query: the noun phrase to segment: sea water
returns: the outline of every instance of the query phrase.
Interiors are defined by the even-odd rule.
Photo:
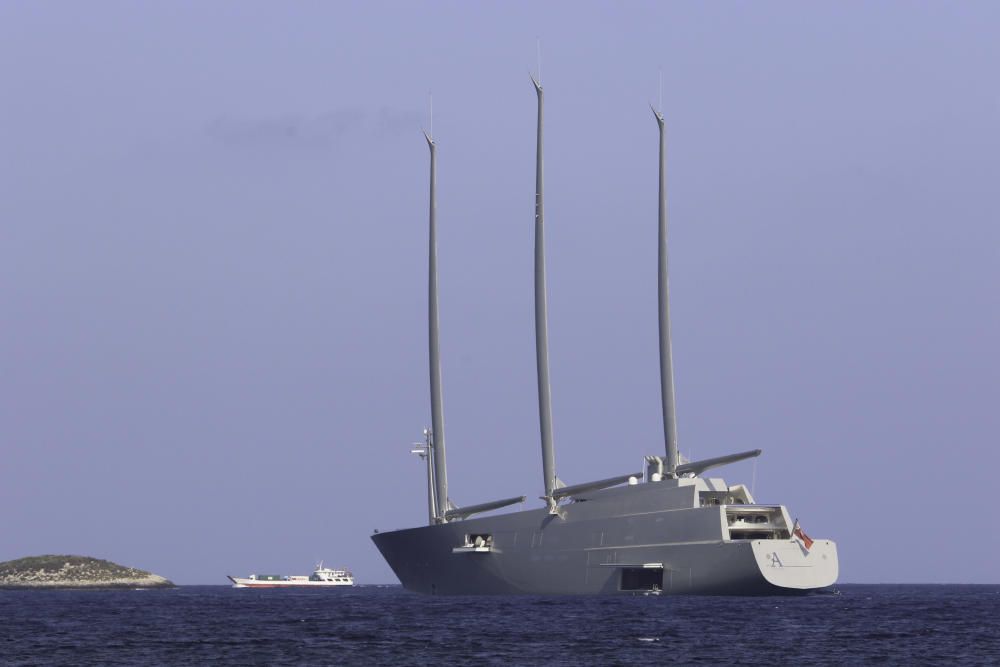
[[[304,591],[235,589],[223,586],[183,586],[172,590],[118,591],[0,591],[0,663],[7,665],[157,665],[252,664],[279,665],[479,665],[756,664],[832,665],[869,663],[904,664],[1000,664],[1000,586],[912,585],[840,585],[831,592],[797,597],[431,597],[409,593],[396,586]]]

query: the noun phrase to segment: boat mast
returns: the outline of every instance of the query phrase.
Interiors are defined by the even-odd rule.
[[[658,254],[658,300],[660,377],[663,423],[666,455],[666,474],[673,478],[676,474],[678,459],[677,432],[669,305],[667,238],[665,147],[665,126],[661,103],[661,110],[653,109],[659,131],[659,187],[658,210],[659,233]]]
[[[547,334],[547,308],[543,213],[543,90],[539,81],[532,77],[537,96],[536,190],[535,213],[534,266],[535,316],[536,351],[539,412],[545,497],[550,511],[555,511],[556,502],[553,493],[557,485],[555,469],[553,444]]]
[[[448,508],[446,465],[445,434],[441,382],[441,370],[439,356],[439,332],[437,268],[436,219],[436,145],[431,135],[425,132],[425,136],[430,152],[429,240],[428,244],[429,262],[428,291],[429,365],[432,423],[432,428],[428,439],[430,446],[429,454],[433,461],[433,471],[434,491],[431,502],[434,509],[433,523],[446,523],[445,512]]]

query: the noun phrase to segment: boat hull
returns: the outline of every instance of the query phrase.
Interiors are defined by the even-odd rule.
[[[426,594],[632,594],[654,591],[666,594],[740,595],[795,594],[830,587],[838,577],[837,546],[830,540],[815,540],[809,550],[797,539],[729,539],[725,530],[725,506],[674,508],[670,494],[678,489],[657,489],[655,483],[613,490],[602,497],[566,506],[558,516],[541,509],[375,534],[371,538],[405,588]],[[488,534],[493,539],[490,549],[473,550],[462,547],[470,534]],[[662,576],[644,577],[643,570],[662,570]]]
[[[349,588],[355,585],[352,583],[332,582],[324,581],[291,581],[285,580],[279,581],[257,580],[228,576],[233,583],[233,588],[258,588],[262,589],[277,588],[294,588],[298,589],[331,588]]]

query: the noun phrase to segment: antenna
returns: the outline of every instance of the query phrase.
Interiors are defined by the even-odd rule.
[[[663,76],[662,78],[663,71],[661,65],[659,72],[659,110],[661,117],[663,112]]]
[[[666,459],[666,475],[675,478],[678,462],[676,411],[669,306],[667,234],[665,140],[665,126],[663,112],[653,109],[659,131],[658,254],[658,308],[661,397]],[[662,82],[661,84],[661,105],[662,103]]]
[[[536,38],[536,44],[537,66],[536,72],[537,80],[537,84],[540,85],[541,79],[541,61],[540,38]]]
[[[434,486],[433,511],[435,523],[446,523],[445,512],[448,506],[444,417],[439,352],[439,326],[437,272],[436,215],[436,146],[432,136],[425,134],[430,152],[430,176],[428,262],[428,324],[429,370],[432,420],[431,432],[425,434],[428,446],[432,450]]]
[[[543,113],[544,99],[542,87],[538,80],[532,77],[537,96],[536,186],[534,267],[536,355],[540,428],[545,497],[550,513],[556,513],[556,500],[553,494],[557,485],[554,458],[548,354],[547,315],[547,299],[544,244],[543,167]]]
[[[437,516],[437,505],[435,491],[435,481],[433,457],[433,452],[430,429],[424,428],[423,433],[426,441],[411,443],[410,453],[418,455],[421,460],[425,462],[427,479],[428,520],[429,524],[433,525]]]

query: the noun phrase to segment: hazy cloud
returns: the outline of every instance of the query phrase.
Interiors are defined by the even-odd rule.
[[[268,117],[221,116],[208,124],[206,130],[209,137],[221,146],[249,149],[330,149],[342,141],[353,137],[376,136],[390,136],[418,129],[420,125],[420,113],[413,111],[384,107],[377,110],[348,107],[329,111],[313,116],[292,113]]]

